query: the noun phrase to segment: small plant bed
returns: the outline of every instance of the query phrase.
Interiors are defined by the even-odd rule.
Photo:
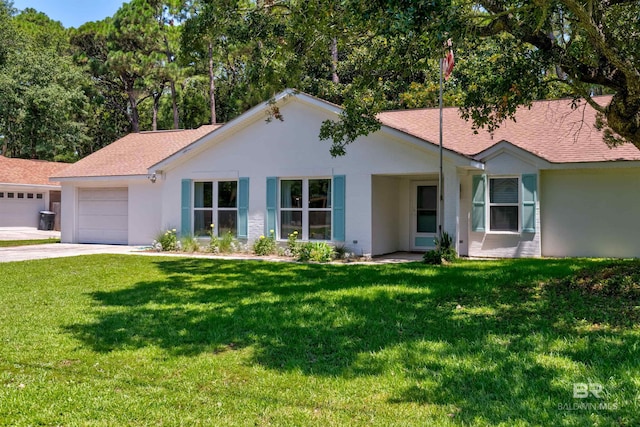
[[[206,239],[189,236],[179,237],[176,229],[170,229],[158,234],[152,244],[150,250],[158,252],[187,253],[191,255],[214,255],[234,257],[257,257],[305,262],[325,263],[334,262],[341,263],[371,261],[369,256],[358,256],[354,253],[348,251],[345,246],[340,245],[334,246],[322,241],[304,242],[298,240],[299,233],[295,231],[288,235],[286,244],[281,243],[276,240],[274,230],[270,230],[269,236],[262,235],[250,245],[240,241],[228,231],[219,237],[215,232],[213,223]]]
[[[46,244],[60,243],[60,239],[54,238],[48,239],[23,240],[5,240],[7,241],[0,240],[0,247],[13,247],[26,246]]]

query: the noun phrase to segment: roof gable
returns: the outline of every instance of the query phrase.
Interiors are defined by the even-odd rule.
[[[208,148],[211,144],[229,137],[233,134],[259,120],[273,120],[280,113],[279,109],[284,104],[294,100],[303,102],[321,109],[325,109],[337,115],[341,111],[340,107],[310,95],[291,89],[286,89],[270,100],[260,103],[224,125],[225,126],[210,137],[200,139],[183,147],[160,161],[150,166],[149,170],[154,172],[161,170],[165,170],[172,167],[177,163],[185,161],[197,155]]]
[[[544,159],[515,145],[508,141],[502,140],[474,156],[478,161],[485,163],[505,153],[507,153],[523,161],[532,165],[535,165],[539,168],[545,169],[550,167],[550,163]]]
[[[275,115],[279,114],[279,109],[292,102],[299,102],[325,112],[337,119],[342,110],[340,106],[305,93],[292,89],[286,89],[270,100],[256,106],[224,125],[222,129],[195,142],[179,150],[172,155],[152,166],[148,172],[164,171],[199,154],[215,143],[226,139],[240,130],[260,120],[273,120]],[[392,127],[383,124],[381,131],[392,137],[394,141],[402,140],[403,142],[418,146],[429,151],[433,151],[434,147],[420,139]],[[482,166],[468,156],[450,149],[445,149],[445,155],[449,158],[454,159],[460,166],[477,168]]]
[[[56,186],[60,183],[49,181],[49,177],[58,173],[69,166],[67,163],[53,162],[38,160],[32,160],[16,158],[8,158],[0,155],[0,183],[26,185],[41,185]]]

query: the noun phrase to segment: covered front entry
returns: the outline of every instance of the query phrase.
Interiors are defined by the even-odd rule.
[[[128,244],[128,188],[79,188],[78,193],[78,243]]]
[[[372,175],[372,255],[379,255],[402,251],[424,252],[434,247],[434,239],[437,234],[438,218],[438,175]]]

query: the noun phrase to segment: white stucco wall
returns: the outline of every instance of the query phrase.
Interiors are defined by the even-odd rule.
[[[610,169],[588,169],[544,171],[541,176],[542,254],[546,256],[628,257],[640,257],[640,227],[637,222],[640,217],[640,169],[612,168]]]
[[[460,225],[460,217],[462,214],[460,202],[461,194],[461,184],[459,172],[455,166],[447,162],[443,164],[444,180],[444,219],[443,230],[452,236],[457,252],[461,251],[459,241],[461,240]]]
[[[398,188],[397,205],[398,211],[397,218],[398,222],[395,228],[398,236],[397,239],[397,250],[402,251],[411,251],[411,240],[413,237],[412,228],[413,224],[412,209],[412,197],[414,197],[412,185],[414,178],[398,177]]]
[[[346,203],[345,207],[346,219],[346,232],[345,245],[357,254],[373,254],[371,230],[372,224],[372,197],[371,186],[372,184],[371,175],[366,173],[359,173],[347,175],[346,180]]]
[[[129,245],[140,245],[149,246],[157,235],[166,228],[162,226],[161,217],[162,182],[152,183],[147,179],[140,181],[131,182],[128,186],[129,209],[128,214]]]
[[[163,172],[165,181],[162,191],[162,224],[179,228],[181,213],[181,180],[186,178],[194,180],[250,178],[249,211],[249,241],[254,240],[264,233],[264,219],[266,211],[266,177],[286,178],[329,177],[336,175],[346,175],[346,245],[357,252],[368,254],[394,247],[398,237],[389,235],[378,240],[379,247],[373,248],[371,236],[372,230],[372,204],[385,203],[384,197],[378,196],[372,201],[372,176],[378,174],[428,174],[437,173],[438,167],[437,151],[429,152],[424,146],[420,147],[382,131],[360,139],[348,147],[346,157],[332,158],[329,153],[330,141],[319,141],[318,137],[322,120],[338,118],[325,109],[294,100],[279,107],[285,121],[274,120],[266,124],[266,114],[250,123],[243,123],[234,134],[220,138],[213,134],[204,149],[185,156]],[[457,218],[457,198],[453,197],[446,201],[449,210],[446,229],[454,231]],[[458,183],[455,167],[449,166],[448,173],[454,174],[445,185],[457,189]]]
[[[540,196],[542,192],[538,183],[538,199],[536,205],[536,233],[512,232],[475,232],[471,230],[471,221],[469,220],[471,213],[472,174],[463,177],[462,190],[461,216],[465,217],[468,245],[467,255],[475,257],[498,257],[502,258],[525,257],[541,257],[540,206]],[[539,174],[537,167],[525,160],[508,152],[502,152],[485,161],[485,173],[488,179],[503,176],[516,176],[521,178],[522,174]],[[489,230],[489,208],[487,199],[485,210],[486,230]],[[460,240],[465,240],[464,236],[460,236]],[[522,203],[519,211],[521,215]],[[487,198],[489,194],[487,185]]]
[[[458,254],[462,256],[469,256],[469,236],[471,223],[472,187],[472,182],[468,171],[464,171],[460,170],[458,175],[459,185],[459,199],[458,232],[457,238],[458,246]]]
[[[61,235],[61,243],[77,243],[76,236],[77,233],[76,229],[77,217],[76,219],[77,211],[77,198],[75,186],[70,183],[62,183],[61,188],[61,217],[60,221]]]

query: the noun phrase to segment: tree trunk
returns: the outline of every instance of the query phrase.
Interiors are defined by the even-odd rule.
[[[213,60],[213,47],[210,41],[208,46],[209,60],[209,77],[210,81],[209,94],[210,99],[211,119],[211,124],[217,124],[216,112],[215,89],[214,63]]]
[[[177,101],[177,95],[175,81],[172,79],[170,82],[170,87],[172,100],[173,118],[174,129],[179,129],[180,126],[179,121],[179,115]]]
[[[173,119],[173,123],[174,129],[179,129],[179,115],[177,101],[177,95],[175,83],[174,76],[170,76],[170,86],[172,103]],[[165,50],[165,54],[167,58],[167,63],[170,64],[174,62],[173,56],[169,44],[168,38],[165,33],[164,38]]]
[[[337,72],[338,60],[338,48],[337,39],[335,36],[332,40],[331,46],[332,68],[332,79],[333,83],[337,83],[336,84],[340,82],[339,76]]]
[[[2,150],[0,154],[1,155],[7,157],[8,143],[8,139],[6,135],[3,138]]]
[[[135,94],[131,90],[127,92],[128,96],[129,104],[129,112],[128,114],[132,128],[132,132],[137,133],[140,131],[139,124],[139,116],[137,104]]]
[[[153,100],[152,121],[152,129],[153,131],[157,131],[157,124],[159,105],[160,100],[162,92],[163,91],[159,91],[158,93],[153,94]]]
[[[32,136],[30,137],[31,143],[31,159],[37,159],[36,140],[37,139]]]

